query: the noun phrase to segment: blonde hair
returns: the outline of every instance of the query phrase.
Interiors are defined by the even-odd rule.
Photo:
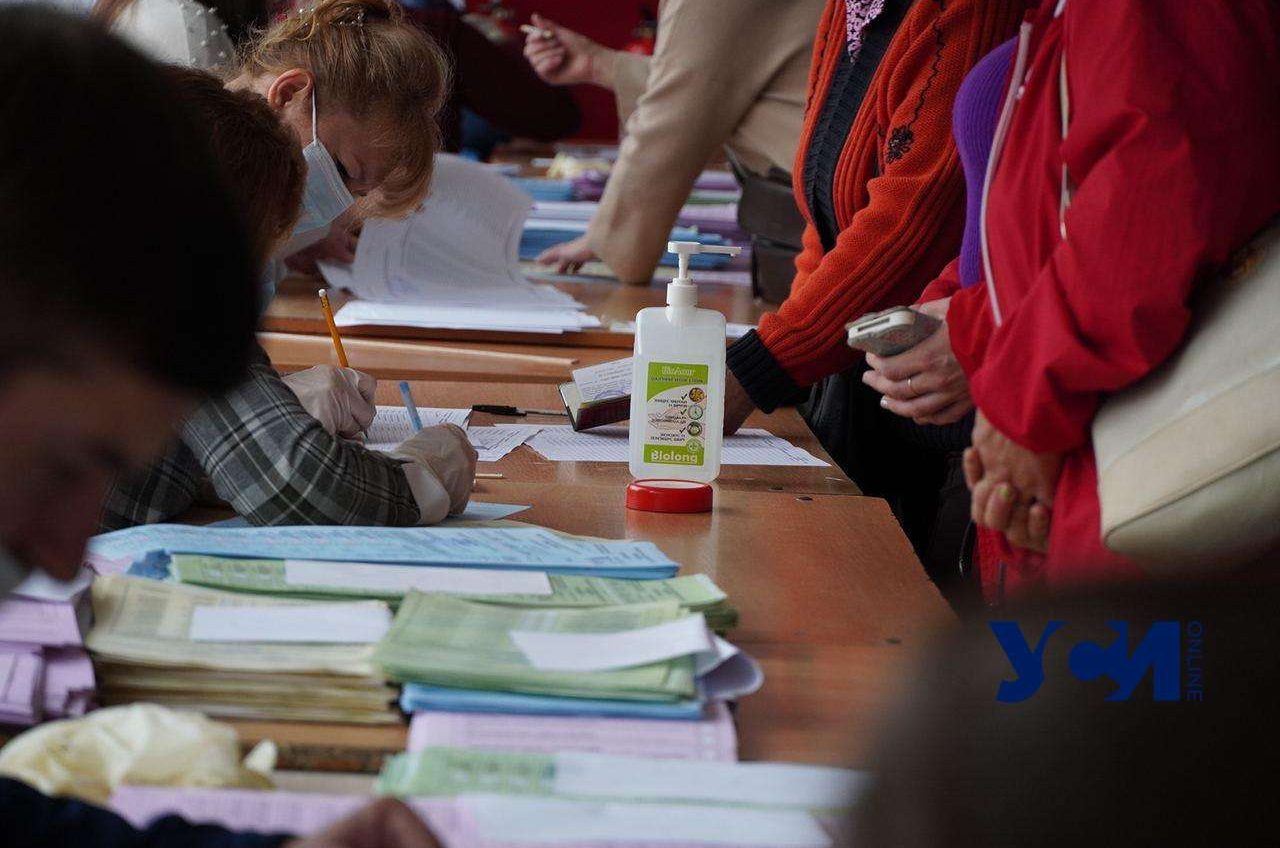
[[[392,215],[409,213],[421,203],[429,187],[435,156],[442,143],[437,119],[449,87],[449,65],[443,51],[422,31],[404,20],[403,8],[393,0],[321,0],[252,35],[241,51],[239,72],[255,76],[281,73],[292,68],[302,68],[313,74],[319,103],[345,109],[358,118],[371,120],[380,129],[380,141],[391,146],[394,165],[360,209],[367,214]]]

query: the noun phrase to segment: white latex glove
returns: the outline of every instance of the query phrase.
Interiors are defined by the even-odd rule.
[[[398,446],[391,455],[408,461],[403,468],[419,507],[421,524],[431,524],[441,521],[448,515],[461,513],[466,507],[473,487],[477,453],[463,429],[454,424],[443,424],[425,428]]]
[[[321,365],[287,375],[283,379],[309,414],[318,420],[329,433],[346,438],[354,438],[369,428],[376,414],[374,400],[377,381],[371,375],[352,369],[326,365]]]

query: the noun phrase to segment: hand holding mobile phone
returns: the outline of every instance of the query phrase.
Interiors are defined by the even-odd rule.
[[[932,316],[908,307],[900,306],[867,315],[847,325],[847,344],[852,348],[875,354],[882,357],[894,356],[908,350],[930,336],[941,326],[942,322]]]

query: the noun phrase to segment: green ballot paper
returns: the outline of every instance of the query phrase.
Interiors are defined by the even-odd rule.
[[[666,623],[688,614],[677,601],[579,609],[527,609],[471,602],[442,595],[411,591],[405,598],[388,633],[376,649],[374,660],[393,680],[447,687],[590,698],[654,701],[671,701],[692,698],[696,689],[692,655],[623,669],[599,671],[552,671],[535,668],[511,638],[511,631],[533,631],[559,633],[605,633],[635,629]]]
[[[412,589],[421,587],[421,577],[446,571],[466,578],[464,570],[354,563],[310,563],[305,570],[283,560],[239,559],[177,553],[171,557],[170,573],[177,582],[231,591],[318,600],[377,599],[396,604]],[[587,576],[549,574],[550,594],[507,593],[469,594],[464,587],[444,587],[438,591],[475,602],[517,607],[578,608],[631,605],[661,601],[675,601],[688,611],[703,612],[711,629],[725,631],[737,623],[737,611],[728,603],[726,594],[703,574],[653,580],[632,580]],[[497,574],[491,571],[481,577]]]

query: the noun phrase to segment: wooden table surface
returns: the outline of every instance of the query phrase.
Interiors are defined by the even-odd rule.
[[[632,349],[633,334],[609,331],[611,323],[634,321],[636,313],[642,308],[665,305],[665,285],[625,286],[607,278],[582,279],[571,282],[558,280],[552,284],[582,302],[589,313],[601,318],[602,328],[556,334],[379,326],[346,327],[342,329],[343,336],[393,339],[423,339],[573,347],[596,347]],[[276,295],[263,318],[262,328],[270,332],[327,335],[328,330],[319,307],[316,292],[324,283],[316,278],[292,277],[281,282]],[[721,311],[729,322],[755,324],[770,307],[754,299],[748,286],[708,282],[699,284],[699,306]],[[350,299],[349,295],[335,290],[329,294],[335,312]]]
[[[567,347],[544,345],[483,343],[475,342],[398,340],[346,337],[343,344],[351,366],[381,379],[398,380],[461,380],[471,382],[521,382],[554,385],[571,380],[571,370],[628,356],[630,352],[616,348]],[[257,337],[276,368],[284,372],[300,370],[318,364],[339,364],[329,335],[264,332]]]
[[[723,465],[716,489],[807,494],[860,494],[858,489],[829,458],[800,416],[789,407],[768,415],[756,411],[746,426],[764,428],[832,464],[825,467],[780,467]],[[631,477],[627,463],[581,462],[555,462],[545,459],[528,447],[523,445],[496,463],[481,463],[477,470],[502,473],[507,481],[612,487],[619,498]],[[554,385],[411,381],[415,401],[423,407],[468,408],[477,404],[504,404],[526,409],[563,409]],[[474,412],[470,423],[481,426],[498,423],[520,423],[567,424],[567,417],[500,417]],[[402,406],[397,382],[380,381],[376,394],[379,404]]]

